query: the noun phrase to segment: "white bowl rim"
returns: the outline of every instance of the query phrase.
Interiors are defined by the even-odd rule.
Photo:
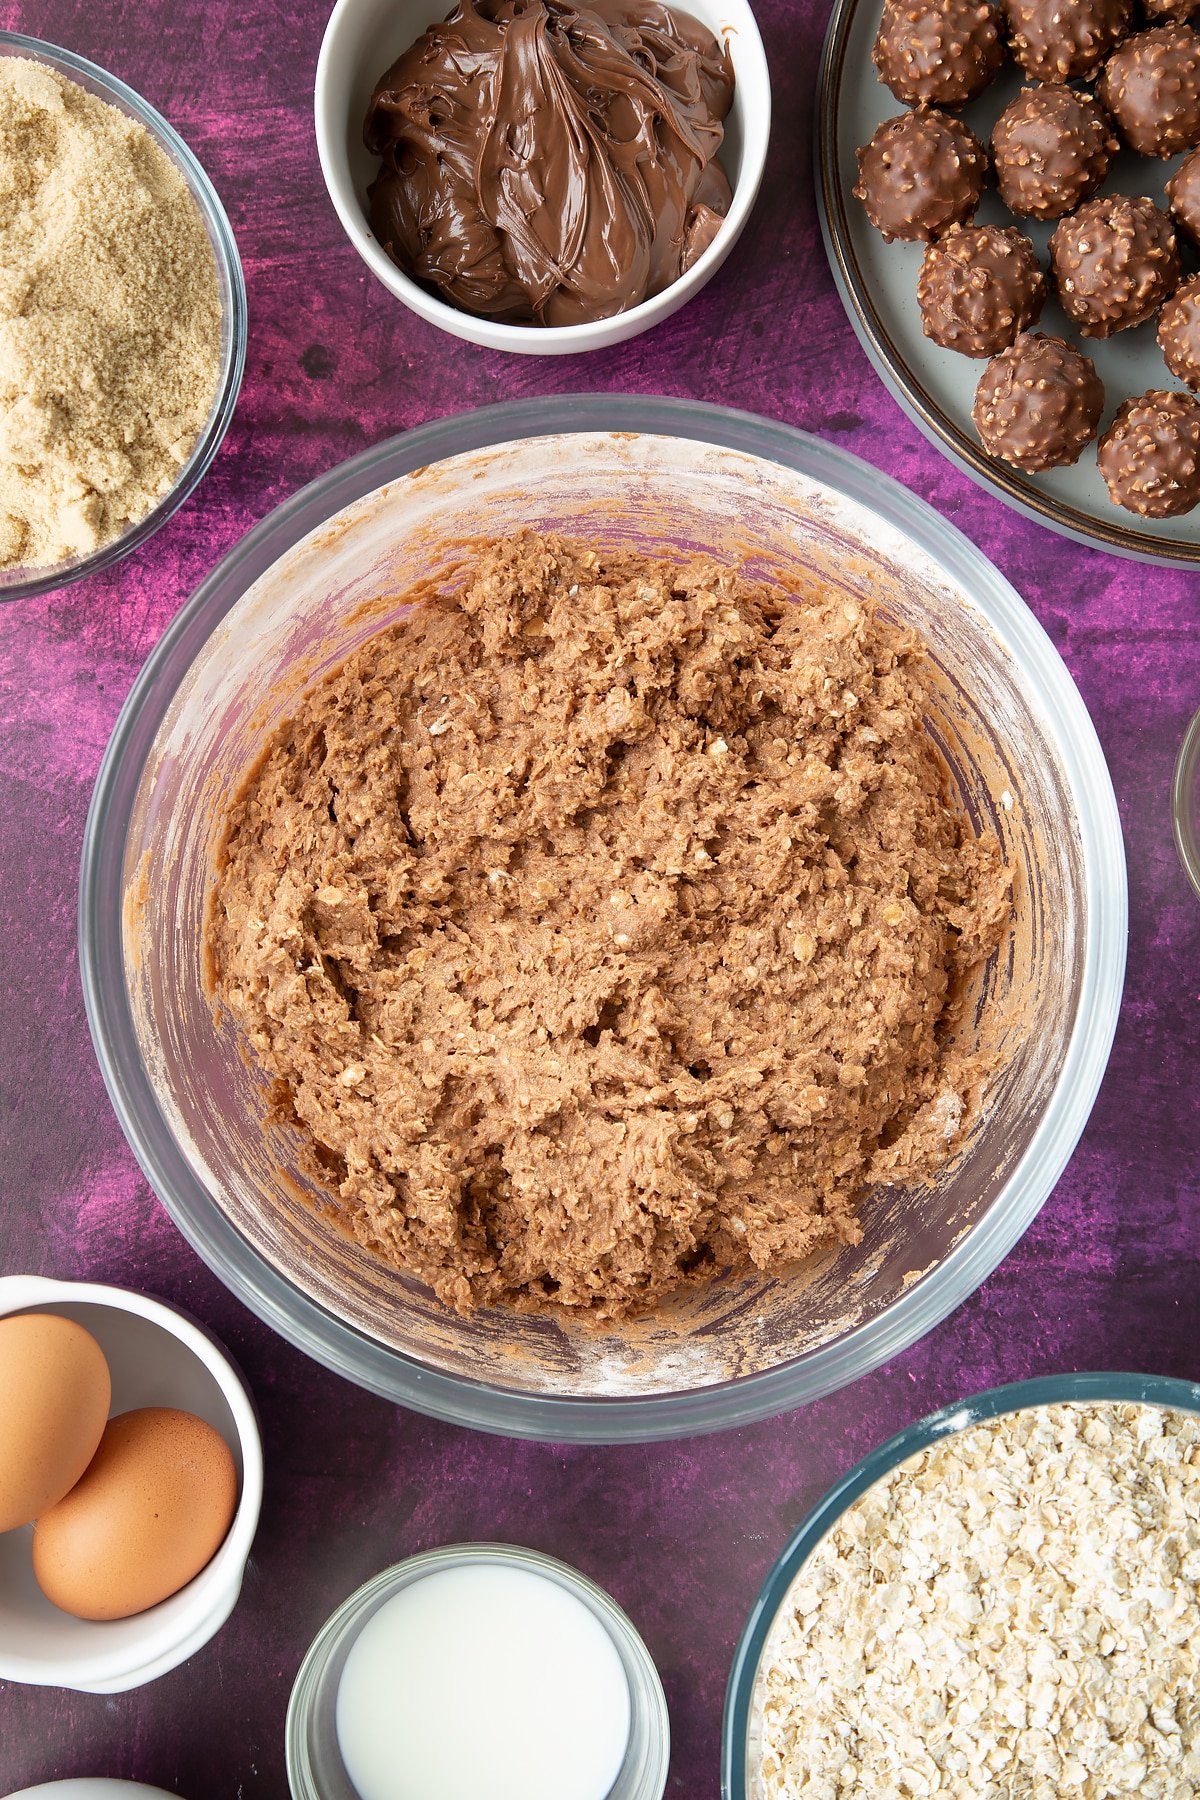
[[[322,39],[314,81],[314,118],[318,156],[326,189],[348,239],[373,274],[398,299],[427,322],[460,339],[490,348],[531,355],[574,353],[605,347],[641,333],[675,312],[714,275],[732,251],[754,205],[764,172],[771,125],[771,84],[766,52],[748,0],[722,0],[729,12],[737,16],[738,61],[752,90],[753,107],[742,115],[742,167],[723,226],[692,268],[663,291],[608,319],[558,327],[521,326],[475,316],[435,297],[396,266],[369,232],[338,142],[345,127],[344,112],[338,112],[330,71],[340,40],[348,31],[361,0],[336,0]],[[678,9],[688,11],[687,0]]]
[[[216,1339],[184,1311],[141,1292],[93,1282],[16,1274],[0,1276],[0,1317],[59,1304],[94,1305],[141,1316],[179,1340],[211,1374],[232,1414],[243,1462],[237,1511],[227,1536],[210,1562],[188,1585],[140,1617],[162,1613],[139,1646],[136,1658],[110,1653],[84,1655],[55,1666],[0,1645],[0,1677],[27,1684],[62,1686],[78,1691],[108,1693],[127,1691],[171,1670],[205,1644],[226,1621],[236,1603],[259,1518],[263,1492],[263,1454],[256,1412],[243,1380]],[[186,1595],[191,1604],[172,1606]]]

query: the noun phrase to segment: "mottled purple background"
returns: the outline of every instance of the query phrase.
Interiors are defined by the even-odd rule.
[[[182,1669],[130,1695],[100,1699],[0,1684],[0,1790],[84,1772],[142,1778],[194,1800],[282,1800],[283,1722],[290,1681],[316,1627],[353,1586],[400,1556],[448,1541],[483,1537],[519,1540],[572,1560],[614,1593],[644,1633],[666,1681],[675,1741],[670,1794],[695,1800],[716,1796],[721,1704],[732,1648],[758,1586],[787,1535],[824,1488],[874,1443],[932,1407],[1000,1380],[1095,1366],[1200,1377],[1196,1263],[1200,1232],[1193,1090],[1197,1074],[1200,911],[1172,850],[1168,787],[1175,750],[1200,693],[1198,579],[1082,550],[1011,514],[944,463],[888,398],[858,347],[832,287],[815,220],[810,161],[814,75],[828,7],[824,0],[757,0],[775,85],[776,120],[763,196],[732,261],[680,316],[616,351],[565,360],[510,359],[449,340],[408,314],[370,278],[343,235],[323,190],[310,123],[310,88],[327,7],[319,0],[46,0],[23,6],[0,0],[0,22],[77,50],[123,77],[175,122],[215,179],[238,236],[249,286],[250,340],[246,385],[227,441],[197,496],[151,543],[107,576],[0,612],[0,925],[6,950],[0,962],[0,1267],[126,1283],[185,1305],[223,1338],[247,1372],[262,1411],[268,1476],[262,1523],[239,1609],[219,1636]],[[103,1093],[84,1018],[74,947],[77,867],[88,797],[106,739],[139,665],[186,595],[247,528],[298,487],[351,453],[432,417],[500,398],[603,387],[722,400],[823,434],[891,472],[956,521],[1023,592],[1065,656],[1097,724],[1119,795],[1129,855],[1133,928],[1126,998],[1108,1077],[1081,1147],[1038,1221],[986,1287],[920,1345],[848,1391],[786,1418],[716,1438],[630,1449],[560,1449],[501,1441],[434,1424],[361,1393],[290,1350],[225,1292],[184,1244],[139,1175]]]

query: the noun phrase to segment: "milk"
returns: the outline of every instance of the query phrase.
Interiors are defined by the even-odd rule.
[[[621,1768],[630,1733],[630,1693],[620,1656],[605,1626],[583,1601],[551,1578],[519,1567],[476,1561],[435,1571],[402,1588],[369,1619],[350,1650],[338,1687],[336,1715],[338,1741],[345,1767],[362,1800],[606,1800]]]

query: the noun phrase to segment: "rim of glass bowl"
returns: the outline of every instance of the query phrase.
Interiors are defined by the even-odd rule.
[[[746,1761],[750,1710],[762,1651],[773,1622],[801,1566],[861,1495],[906,1459],[939,1440],[1000,1415],[1045,1405],[1078,1402],[1144,1403],[1200,1415],[1200,1384],[1172,1377],[1115,1372],[1082,1372],[1049,1375],[993,1388],[951,1404],[907,1426],[861,1460],[829,1490],[795,1530],[761,1586],[737,1644],[728,1681],[722,1727],[721,1768],[721,1800],[755,1800],[747,1781]]]
[[[213,251],[221,299],[222,325],[221,369],[209,415],[172,488],[144,518],[131,524],[123,534],[89,554],[9,580],[0,571],[0,603],[31,597],[67,585],[114,565],[153,535],[193,493],[210,466],[232,420],[243,376],[247,341],[247,298],[243,271],[235,237],[220,198],[203,167],[173,126],[137,93],[112,74],[71,51],[16,31],[0,31],[0,56],[15,54],[45,63],[144,125],[182,175],[201,213]]]
[[[1200,710],[1191,720],[1180,747],[1175,765],[1172,787],[1172,812],[1175,843],[1181,863],[1196,894],[1200,897],[1200,838],[1196,829],[1200,821]]]
[[[446,1545],[405,1558],[362,1584],[329,1616],[306,1651],[290,1692],[285,1725],[285,1750],[289,1789],[295,1800],[323,1800],[319,1768],[314,1767],[313,1744],[314,1728],[323,1738],[328,1724],[316,1715],[325,1712],[324,1684],[332,1665],[345,1658],[364,1623],[385,1601],[426,1575],[472,1562],[527,1569],[557,1583],[577,1597],[600,1620],[617,1650],[629,1686],[630,1727],[626,1758],[607,1800],[660,1800],[666,1784],[670,1754],[670,1723],[666,1699],[658,1669],[640,1633],[612,1595],[572,1565],[529,1547],[499,1542],[475,1541]],[[332,1755],[336,1745],[322,1744]]]
[[[838,1389],[916,1342],[976,1289],[1015,1244],[1049,1195],[1080,1136],[1104,1072],[1119,1010],[1125,959],[1127,892],[1122,836],[1111,781],[1090,716],[1049,637],[1008,582],[969,540],[899,484],[845,451],[782,424],[706,403],[629,395],[586,394],[514,401],[438,420],[361,453],[314,481],[253,528],[222,560],[172,621],[140,672],[115,727],[98,775],[85,830],[80,889],[79,954],[86,1009],[100,1067],[119,1121],[147,1180],[193,1248],[228,1287],[288,1341],[369,1390],[446,1421],[503,1434],[566,1442],[654,1441],[731,1427],[785,1411]],[[1090,902],[1079,1007],[1058,1084],[1025,1154],[985,1216],[936,1268],[876,1317],[836,1340],[763,1372],[691,1391],[624,1397],[532,1394],[442,1373],[366,1337],[300,1292],[248,1245],[203,1189],[166,1126],[138,1051],[125,982],[122,949],[123,867],[130,814],[146,756],[178,685],[205,639],[257,578],[303,536],[378,486],[445,458],[503,442],[572,431],[613,431],[688,438],[772,460],[846,494],[915,540],[967,592],[1031,677],[1045,711],[1057,721],[1062,758],[1073,792],[1091,795],[1090,821],[1079,820]]]

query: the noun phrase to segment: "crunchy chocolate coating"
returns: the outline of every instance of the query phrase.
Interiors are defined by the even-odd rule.
[[[1200,391],[1200,275],[1194,275],[1180,287],[1163,308],[1158,321],[1157,340],[1170,372],[1194,390]]]
[[[1193,17],[1200,9],[1200,0],[1142,0],[1142,10],[1146,18],[1154,22],[1165,20],[1184,22]]]
[[[989,362],[979,382],[972,417],[986,450],[1028,473],[1073,464],[1096,434],[1104,403],[1104,388],[1091,359],[1063,338],[1025,332]]]
[[[1193,509],[1200,500],[1200,400],[1177,391],[1152,390],[1126,401],[1098,444],[1097,461],[1113,502],[1144,517],[1159,518],[1175,517]]]
[[[953,224],[965,222],[974,216],[987,178],[988,160],[986,150],[968,127],[950,114],[921,106],[881,123],[866,146],[858,150],[859,180],[852,192],[862,203],[870,221],[887,240],[931,241]]]
[[[1195,245],[1200,246],[1200,148],[1186,157],[1166,184],[1166,191],[1172,216],[1176,224]]]
[[[1200,35],[1188,25],[1172,23],[1141,32],[1127,39],[1108,60],[1096,91],[1112,116],[1122,137],[1131,148],[1145,155],[1167,157],[1200,144]]]
[[[1147,197],[1135,198],[1117,195],[1095,198],[1058,224],[1050,240],[1052,272],[1062,306],[1086,336],[1104,338],[1148,320],[1179,284],[1180,263],[1171,219]]]
[[[887,0],[872,54],[881,80],[901,102],[956,106],[964,105],[989,86],[1004,61],[997,8],[985,0]]]
[[[955,226],[926,250],[918,278],[917,295],[925,335],[941,346],[971,357],[991,356],[1010,345],[1019,333],[1037,320],[1046,297],[1046,284],[1033,244],[1014,227]]]
[[[1001,0],[1008,27],[1010,47],[1018,63],[1032,77],[1045,83],[1062,83],[1091,76],[1128,32],[1132,14],[1132,0]]]
[[[1015,214],[1049,221],[1071,212],[1100,186],[1119,147],[1106,112],[1092,96],[1061,84],[1025,87],[1004,110],[993,129],[991,143],[996,180],[1003,202]]]
[[[446,19],[430,28],[379,77],[364,122],[364,144],[383,164],[368,190],[372,231],[397,266],[466,312],[516,323],[561,326],[608,318],[671,286],[715,239],[732,198],[729,182],[717,158],[735,83],[727,51],[702,24],[653,0],[460,0]]]

